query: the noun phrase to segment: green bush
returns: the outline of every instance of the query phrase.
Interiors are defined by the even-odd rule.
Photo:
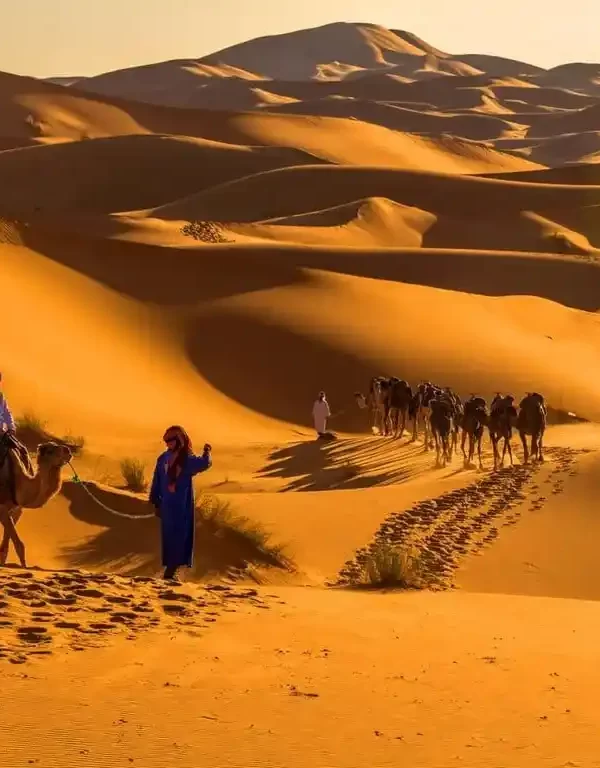
[[[126,488],[134,492],[144,492],[147,488],[147,483],[145,477],[145,467],[143,463],[137,459],[133,458],[126,458],[121,461],[120,465],[121,473],[125,481]]]

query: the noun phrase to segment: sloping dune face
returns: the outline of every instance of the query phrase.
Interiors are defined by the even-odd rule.
[[[599,598],[600,588],[587,584],[581,567],[561,585],[557,533],[564,508],[595,490],[598,459],[575,451],[598,451],[598,433],[549,430],[550,462],[540,475],[523,469],[495,476],[481,491],[476,473],[438,470],[421,442],[387,441],[370,433],[369,414],[357,408],[354,393],[365,390],[372,375],[385,374],[452,387],[459,395],[543,392],[552,411],[600,421],[600,95],[596,65],[574,65],[548,70],[499,57],[442,52],[411,33],[364,24],[336,24],[241,44],[198,60],[164,62],[88,78],[45,82],[8,74],[0,75],[0,259],[7,330],[2,345],[3,384],[16,414],[35,413],[52,436],[81,435],[85,438],[84,471],[102,485],[107,504],[144,505],[140,497],[118,495],[120,458],[139,454],[149,470],[166,424],[183,422],[201,444],[204,435],[215,447],[214,492],[233,497],[247,515],[270,526],[282,541],[293,540],[303,577],[314,583],[335,580],[359,548],[393,527],[388,516],[409,508],[407,529],[431,526],[432,553],[440,534],[418,503],[442,497],[449,523],[464,527],[461,509],[482,495],[514,494],[526,518],[536,482],[548,482],[557,496],[545,521],[511,529],[491,556],[475,560],[478,535],[493,537],[517,521],[492,509],[472,514],[469,546],[445,528],[453,561],[440,564],[466,589]],[[127,558],[120,538],[70,483],[54,503],[58,533],[25,521],[37,559],[50,567],[78,564],[120,570]],[[320,389],[327,390],[341,439],[331,447],[312,442],[311,406]],[[582,506],[574,523],[573,546],[582,546],[590,516]],[[158,566],[143,548],[151,539],[151,530],[139,545],[140,575]],[[513,550],[543,569],[532,579],[512,557]],[[532,543],[545,536],[553,543],[553,561]],[[581,478],[560,484],[552,472],[555,464],[563,475],[581,470]],[[315,545],[307,529],[336,546]],[[349,509],[356,525],[343,536]]]

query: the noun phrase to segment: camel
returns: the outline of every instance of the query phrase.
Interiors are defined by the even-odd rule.
[[[32,471],[23,463],[17,442],[15,440],[9,447],[5,460],[0,465],[0,523],[5,530],[0,547],[0,565],[5,565],[7,558],[11,540],[22,567],[26,567],[25,545],[16,532],[16,525],[22,514],[23,508],[36,509],[42,507],[59,492],[62,485],[61,468],[70,462],[72,454],[68,447],[52,442],[41,443],[37,448],[37,471]]]
[[[513,466],[513,456],[511,443],[512,435],[512,429],[516,425],[517,417],[517,411],[513,404],[514,398],[510,395],[502,396],[498,392],[492,402],[488,424],[488,429],[492,445],[494,458],[494,471],[503,466],[506,454],[508,451],[511,466]],[[504,441],[502,456],[500,457],[498,448],[500,440]]]
[[[450,456],[454,453],[458,453],[458,439],[464,415],[464,407],[461,398],[449,387],[443,388],[443,397],[450,403],[451,407],[452,424],[451,431]]]
[[[482,440],[485,426],[488,422],[488,418],[486,402],[483,398],[472,395],[465,403],[462,424],[463,434],[462,432],[461,448],[463,455],[465,468],[472,465],[475,449],[477,445],[479,468],[483,470],[482,455]],[[469,443],[469,449],[468,458],[465,450],[465,443],[468,437]]]
[[[519,404],[519,411],[517,419],[517,426],[524,450],[524,463],[528,465],[530,457],[542,463],[544,459],[543,452],[543,436],[545,431],[547,418],[547,411],[544,397],[538,393],[528,393]],[[527,435],[531,436],[531,452],[527,446]]]
[[[390,380],[389,397],[389,419],[395,438],[403,437],[406,426],[406,421],[409,414],[410,404],[413,396],[412,389],[407,381],[392,377]]]
[[[410,416],[413,422],[413,430],[412,441],[417,441],[419,421],[423,423],[424,433],[424,450],[427,451],[433,446],[430,431],[430,402],[440,390],[430,382],[422,382],[417,389],[412,399],[409,410]]]
[[[453,426],[453,419],[454,407],[452,401],[444,392],[435,396],[430,402],[430,424],[435,443],[436,453],[436,466],[446,467],[447,462],[451,460],[451,450],[450,437]]]
[[[378,433],[384,436],[391,432],[390,415],[389,397],[391,385],[391,379],[386,377],[378,376],[371,379],[367,396],[366,397],[360,392],[355,392],[355,397],[360,408],[370,408],[373,420],[372,426],[372,430],[374,434]]]

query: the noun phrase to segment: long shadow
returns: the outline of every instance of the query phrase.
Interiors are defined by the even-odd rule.
[[[64,483],[62,493],[69,502],[71,514],[79,521],[102,529],[84,542],[65,547],[62,553],[71,568],[108,570],[128,576],[143,575],[154,575],[161,568],[159,520],[155,519],[134,520],[110,514],[92,502],[85,490],[75,483]],[[194,565],[188,573],[188,578],[195,579],[228,574],[245,569],[248,564],[272,567],[284,568],[285,564],[277,554],[262,548],[242,531],[217,520],[203,518],[198,512],[196,518],[196,536]],[[125,514],[142,515],[149,513],[149,506],[144,500],[114,493],[104,489],[93,487],[94,495],[103,503]]]
[[[294,443],[273,452],[269,455],[267,464],[259,473],[261,477],[290,479],[281,492],[300,491],[320,491],[357,489],[400,484],[410,479],[422,469],[414,460],[424,452],[422,446],[383,438],[370,437],[363,440],[340,440],[326,443],[321,441]]]

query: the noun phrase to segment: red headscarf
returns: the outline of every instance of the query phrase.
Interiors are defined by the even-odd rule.
[[[165,442],[175,440],[176,444],[175,449],[171,452],[168,460],[166,464],[166,471],[168,478],[168,487],[169,491],[174,492],[177,479],[181,472],[186,460],[193,452],[191,441],[187,433],[181,426],[176,425],[168,428],[165,433],[163,439]]]

